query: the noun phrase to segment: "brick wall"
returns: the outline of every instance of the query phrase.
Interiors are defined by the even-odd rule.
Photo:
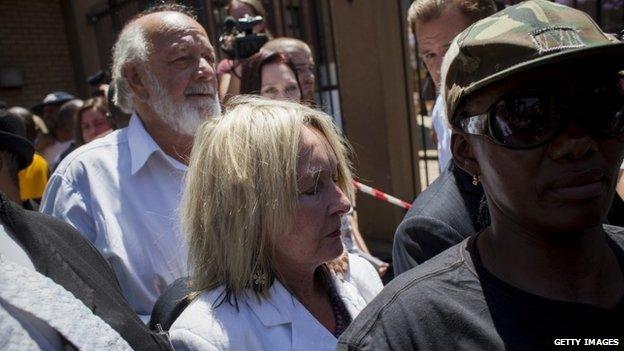
[[[10,106],[16,105],[28,107],[40,101],[47,93],[57,90],[63,90],[76,95],[75,79],[69,52],[67,38],[60,0],[0,0],[0,66],[11,66],[20,69],[24,78],[24,85],[20,88],[0,88],[0,100],[4,100]]]

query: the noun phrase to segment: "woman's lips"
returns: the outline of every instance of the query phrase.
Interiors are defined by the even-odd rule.
[[[598,182],[587,183],[585,184],[551,189],[551,192],[558,196],[560,198],[572,200],[582,200],[597,197],[603,194],[605,190],[605,183],[602,181],[596,181]]]
[[[564,174],[550,185],[549,191],[559,198],[567,200],[583,200],[601,196],[606,190],[606,182],[605,173],[599,169],[594,169],[586,171],[580,172],[575,172]]]
[[[342,234],[341,233],[339,229],[335,231],[327,235],[327,236],[333,238],[338,237]]]

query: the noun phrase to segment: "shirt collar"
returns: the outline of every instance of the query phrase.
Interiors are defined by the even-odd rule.
[[[131,172],[133,176],[145,165],[152,154],[156,153],[160,155],[173,167],[182,171],[186,171],[187,166],[167,155],[158,145],[146,130],[140,118],[135,111],[131,118],[127,128],[127,135],[131,161]]]
[[[270,298],[259,300],[252,292],[248,291],[248,295],[246,301],[256,316],[262,323],[267,328],[285,324],[291,324],[292,340],[292,350],[309,349],[325,349],[334,348],[337,339],[313,317],[295,297],[291,295],[279,281],[276,280],[269,290]]]
[[[269,289],[269,299],[260,298],[250,291],[246,291],[246,302],[258,317],[265,327],[270,327],[282,324],[291,323],[293,310],[295,307],[295,302],[293,297],[277,279],[276,279]]]
[[[270,327],[282,324],[292,323],[298,318],[301,311],[295,311],[299,307],[303,307],[283,285],[277,278],[269,289],[269,299],[260,299],[253,293],[249,290],[246,291],[246,301],[256,315],[266,327]],[[360,297],[356,287],[349,282],[337,277],[335,274],[332,274],[331,280],[338,294],[347,308],[353,318],[366,306],[366,302]]]

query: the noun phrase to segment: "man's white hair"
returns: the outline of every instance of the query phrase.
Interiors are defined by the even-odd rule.
[[[135,23],[130,23],[120,34],[118,39],[113,48],[112,79],[111,84],[114,89],[113,102],[124,112],[129,114],[133,113],[134,109],[132,97],[132,93],[124,75],[123,71],[126,64],[132,62],[146,62],[150,51],[150,45],[141,26]]]

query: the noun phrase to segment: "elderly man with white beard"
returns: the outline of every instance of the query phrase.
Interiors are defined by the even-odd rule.
[[[204,120],[220,114],[220,106],[216,95],[215,61],[214,50],[203,27],[196,22],[187,9],[179,5],[161,5],[138,15],[124,27],[113,49],[112,82],[116,92],[114,103],[132,116],[128,126],[77,149],[63,160],[51,177],[40,210],[70,223],[92,242],[112,266],[127,300],[144,321],[148,320],[154,303],[169,283],[186,274],[186,248],[179,228],[177,215],[183,179],[195,131]]]

